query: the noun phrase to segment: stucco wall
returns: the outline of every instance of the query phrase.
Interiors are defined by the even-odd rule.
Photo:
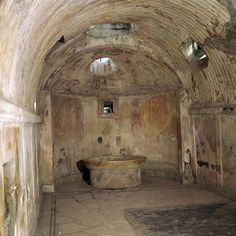
[[[42,188],[43,192],[53,192],[54,190],[54,183],[53,162],[53,147],[52,126],[52,122],[51,101],[51,96],[48,94],[43,94],[43,101],[41,101],[40,106],[40,111],[42,118],[43,116],[43,121],[40,125],[40,158],[39,162],[40,168],[40,177],[42,184]]]
[[[236,198],[236,187],[235,189],[236,183],[236,118],[235,114],[233,115],[225,115],[221,117],[221,137],[222,153],[223,179],[223,186],[225,187],[225,191],[228,195],[233,196],[235,200]]]
[[[5,100],[0,100],[0,159],[0,235],[16,235],[23,236],[33,235],[33,234],[37,221],[40,197],[40,183],[39,176],[38,153],[38,126],[36,123],[40,121],[40,119],[34,115],[23,111],[19,108],[4,101]]]
[[[195,165],[197,177],[197,182],[205,186],[218,191],[222,194],[224,194],[236,200],[236,192],[235,188],[236,182],[235,174],[236,164],[236,157],[235,153],[236,147],[236,141],[235,137],[236,131],[236,125],[235,106],[232,105],[233,110],[226,110],[229,106],[201,108],[195,108],[191,111],[192,113],[194,140],[194,149]]]
[[[96,97],[67,97],[53,96],[52,100],[54,155],[54,165],[55,177],[57,178],[77,172],[76,161],[94,156],[111,155],[118,155],[122,152],[133,155],[137,155],[142,154],[148,157],[144,170],[151,175],[160,175],[178,178],[178,172],[177,129],[176,94],[167,94],[157,96],[132,96],[108,97],[108,99],[117,99],[117,116],[108,118],[100,116],[99,109],[99,99]],[[98,137],[102,137],[103,143],[98,143]]]

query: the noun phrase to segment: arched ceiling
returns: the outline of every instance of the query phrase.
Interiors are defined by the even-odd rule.
[[[181,87],[178,77],[167,65],[137,51],[119,48],[107,48],[94,49],[91,51],[77,54],[76,59],[68,61],[55,70],[49,77],[45,75],[41,89],[45,89],[56,93],[81,95],[85,96],[90,95],[125,95],[154,94],[162,92],[174,91]],[[90,64],[97,58],[105,57],[108,56],[116,63],[117,71],[107,76],[97,76],[90,71]]]
[[[1,86],[3,95],[16,103],[32,110],[33,104],[40,89],[51,89],[55,92],[69,92],[68,85],[74,93],[96,94],[101,87],[90,90],[94,77],[89,74],[88,67],[93,58],[105,54],[109,56],[111,51],[121,52],[111,56],[117,61],[120,68],[119,73],[110,80],[119,81],[122,77],[126,84],[125,89],[137,79],[138,83],[134,89],[138,93],[145,87],[147,92],[150,87],[150,92],[174,90],[180,87],[187,90],[194,103],[232,103],[236,101],[236,82],[235,78],[236,66],[235,57],[236,53],[235,38],[235,2],[230,0],[147,0],[139,1],[131,0],[127,1],[93,0],[45,0],[41,1],[31,0],[0,0],[1,15],[0,28],[0,64]],[[103,39],[96,39],[88,36],[86,32],[91,25],[114,22],[124,22],[137,24],[138,28],[133,34],[126,36],[119,36]],[[209,58],[208,68],[193,72],[180,49],[182,44],[190,37],[201,44]],[[63,34],[66,42],[53,52],[51,48]],[[76,76],[79,82],[72,86]],[[45,87],[46,83],[54,86]],[[129,95],[131,89],[126,91]],[[119,82],[115,82],[119,88]],[[115,93],[115,89],[109,92]]]

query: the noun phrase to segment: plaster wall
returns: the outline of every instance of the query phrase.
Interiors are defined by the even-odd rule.
[[[192,111],[194,142],[194,151],[197,182],[205,186],[218,191],[223,194],[236,200],[236,193],[235,189],[236,181],[235,175],[236,165],[235,153],[236,147],[236,141],[235,137],[236,129],[236,118],[234,110],[228,113],[223,106],[221,107],[216,107],[204,109],[202,108],[193,109]],[[236,106],[232,106],[233,109]]]
[[[234,115],[225,115],[221,117],[221,129],[222,161],[222,176],[224,191],[227,195],[234,196],[235,200],[236,198],[236,187],[235,189],[236,183],[236,140],[235,136],[236,132],[236,116]]]
[[[52,96],[53,132],[54,160],[54,171],[55,178],[59,179],[64,176],[70,175],[77,172],[76,161],[88,158],[93,156],[114,155],[118,155],[123,153],[133,155],[143,155],[147,156],[147,162],[144,167],[145,174],[163,176],[167,177],[178,178],[179,169],[178,162],[177,125],[176,93],[154,96],[134,96],[106,97],[102,98],[94,97],[76,97]],[[109,117],[100,114],[99,102],[99,101],[110,99],[116,101],[115,106],[117,105],[117,115]],[[102,137],[102,143],[98,143],[98,137]]]
[[[38,127],[37,123],[41,120],[38,117],[32,114],[21,110],[20,108],[16,107],[1,99],[0,102],[0,164],[0,235],[25,235],[23,236],[33,235],[37,220],[40,197],[39,164],[38,166]]]
[[[183,90],[178,93],[178,119],[177,117],[178,123],[178,144],[179,148],[178,149],[179,153],[180,173],[182,178],[182,182],[185,184],[191,184],[193,181],[193,179],[189,180],[187,180],[185,174],[186,170],[184,160],[184,155],[186,155],[188,149],[189,151],[190,149],[190,166],[192,167],[192,171],[194,165],[192,156],[193,150],[192,141],[192,136],[191,117],[189,113],[189,110],[191,106],[191,100],[186,91],[184,90]]]
[[[42,118],[43,116],[43,121],[40,125],[40,162],[40,177],[42,185],[42,191],[45,192],[53,192],[54,190],[54,185],[53,164],[53,145],[52,126],[52,122],[51,101],[51,96],[48,94],[41,94],[42,98],[43,96],[43,101],[41,101],[40,106],[40,111]]]

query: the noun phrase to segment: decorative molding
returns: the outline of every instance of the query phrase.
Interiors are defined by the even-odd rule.
[[[21,108],[15,105],[14,105],[3,98],[1,96],[0,101],[0,123],[39,123],[41,122],[41,118],[38,116],[34,114],[24,110]]]
[[[231,115],[235,115],[236,113],[236,105],[234,104],[222,104],[224,105],[208,106],[202,106],[196,107],[198,106],[192,106],[189,110],[189,114],[192,115],[212,115],[216,114]]]

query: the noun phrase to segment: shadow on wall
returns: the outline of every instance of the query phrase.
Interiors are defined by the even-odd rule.
[[[83,177],[83,180],[90,185],[90,171],[85,165],[83,160],[79,160],[81,161],[77,161],[76,163],[78,170],[82,173]]]

